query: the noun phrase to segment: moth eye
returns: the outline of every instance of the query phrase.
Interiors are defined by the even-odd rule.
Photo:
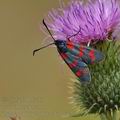
[[[62,43],[62,45],[65,45],[65,43]]]
[[[62,43],[61,46],[64,46],[64,43]]]

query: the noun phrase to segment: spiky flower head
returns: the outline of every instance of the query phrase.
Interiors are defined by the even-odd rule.
[[[90,84],[82,85],[80,85],[80,83],[78,81],[74,80],[73,93],[72,100],[77,109],[79,108],[83,108],[84,111],[85,109],[85,114],[90,113],[96,113],[103,114],[107,116],[108,114],[112,117],[113,113],[119,110],[120,108],[120,45],[118,42],[114,41],[109,41],[111,42],[106,41],[105,43],[100,43],[96,45],[96,48],[100,50],[104,53],[106,57],[104,61],[100,63],[88,66],[91,72],[91,74],[92,80]],[[110,119],[113,120],[115,119]]]
[[[120,109],[120,60],[119,56],[120,52],[120,46],[116,40],[120,39],[119,38],[120,30],[120,9],[119,2],[116,0],[94,0],[88,1],[87,4],[77,0],[75,1],[71,1],[67,6],[62,8],[55,11],[55,10],[49,13],[48,21],[48,25],[52,32],[56,40],[58,39],[65,40],[71,36],[74,35],[70,40],[79,44],[83,43],[87,43],[91,40],[91,47],[93,47],[99,50],[105,54],[105,59],[104,61],[97,64],[92,65],[88,65],[91,73],[91,77],[92,81],[88,84],[84,84],[84,85],[79,82],[74,81],[74,86],[73,88],[74,90],[72,98],[73,102],[77,105],[78,109],[81,105],[87,112],[85,113],[96,113],[103,114],[107,117],[105,118],[112,120],[113,117],[114,119],[114,113],[118,110]]]
[[[79,43],[84,42],[93,41],[104,40],[108,38],[110,38],[114,39],[117,37],[118,37],[120,31],[117,29],[119,29],[120,21],[120,8],[117,0],[93,0],[89,1],[86,3],[82,2],[79,0],[73,0],[75,1],[71,1],[66,7],[65,5],[62,9],[60,8],[56,9],[58,10],[54,10],[48,14],[48,23],[49,27],[53,32],[54,36],[56,39],[67,40],[67,38],[75,34],[76,34],[72,39],[72,41]]]

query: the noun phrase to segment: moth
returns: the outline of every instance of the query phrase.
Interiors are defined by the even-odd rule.
[[[53,38],[54,42],[49,44],[45,46],[40,48],[33,51],[33,55],[38,51],[51,45],[55,44],[57,48],[58,53],[59,53],[62,58],[72,71],[79,79],[82,82],[89,82],[91,79],[90,71],[88,67],[89,64],[93,64],[97,62],[102,61],[104,58],[104,54],[101,52],[95,49],[88,46],[87,46],[80,44],[72,42],[73,41],[68,38],[67,40],[55,40],[47,25],[43,19],[43,23],[47,30],[51,36]]]

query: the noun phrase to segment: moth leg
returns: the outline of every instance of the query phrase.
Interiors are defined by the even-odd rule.
[[[91,43],[91,39],[87,44],[88,48],[89,47]]]

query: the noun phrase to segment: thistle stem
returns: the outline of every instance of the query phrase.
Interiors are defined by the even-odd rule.
[[[113,111],[113,120],[120,120],[120,118],[117,110]]]
[[[106,118],[105,114],[101,114],[100,116],[101,120],[106,120]]]
[[[106,116],[107,120],[113,120],[112,117],[112,112],[108,111],[106,114]]]
[[[111,112],[113,113],[109,112],[106,112],[106,114],[101,114],[100,116],[101,120],[120,120],[120,118],[118,114],[118,111],[114,110],[116,111]]]

